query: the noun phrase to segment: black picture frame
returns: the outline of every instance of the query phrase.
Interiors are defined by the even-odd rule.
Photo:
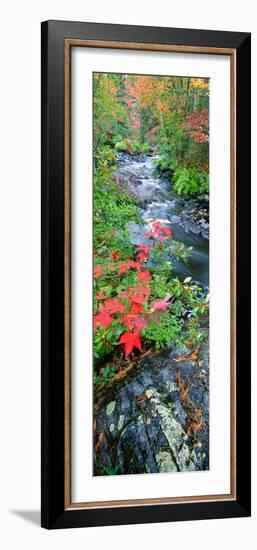
[[[61,21],[42,22],[42,427],[42,526],[48,529],[91,526],[128,524],[250,516],[251,510],[251,469],[250,436],[251,427],[250,408],[250,264],[250,47],[251,37],[249,33],[149,27]],[[235,50],[236,62],[236,223],[236,447],[236,496],[234,500],[129,506],[66,510],[64,504],[64,404],[64,216],[64,41],[67,39],[111,41],[198,47],[229,48]]]

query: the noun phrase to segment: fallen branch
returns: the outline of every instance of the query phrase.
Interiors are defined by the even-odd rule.
[[[153,348],[150,348],[134,360],[126,367],[117,372],[113,377],[106,382],[101,383],[98,387],[94,389],[94,394],[95,408],[98,406],[99,402],[98,402],[101,397],[102,394],[106,392],[106,390],[113,386],[115,383],[120,381],[126,377],[143,358],[147,356],[152,352]],[[158,352],[153,355],[156,355],[161,352]]]
[[[174,358],[174,362],[192,361],[197,360],[200,348],[200,345],[197,345],[193,351],[194,352],[188,353],[190,354],[183,353],[176,358]]]

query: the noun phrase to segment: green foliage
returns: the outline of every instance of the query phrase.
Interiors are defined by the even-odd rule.
[[[122,283],[117,274],[116,264],[134,256],[134,246],[130,243],[129,226],[132,220],[136,223],[140,224],[142,222],[134,197],[127,194],[125,190],[114,183],[113,172],[113,168],[103,167],[96,170],[94,178],[94,266],[100,266],[107,271],[100,278],[94,280],[94,310],[97,311],[99,304],[95,296],[103,294],[110,298],[116,293],[125,289],[127,284],[135,284],[135,275],[129,273]],[[97,364],[115,349],[118,340],[124,329],[117,319],[114,324],[105,330],[100,326],[95,333],[94,342],[94,357]],[[113,261],[113,254],[117,256],[117,261]]]
[[[116,153],[113,148],[112,148],[108,146],[103,146],[102,148],[98,148],[94,156],[95,165],[98,166],[104,167],[108,167],[113,165],[116,163],[117,157]]]
[[[114,144],[113,139],[119,136],[121,140],[126,131],[127,119],[128,115],[126,107],[121,100],[119,102],[119,95],[123,86],[123,80],[122,75],[109,74],[105,73],[94,73],[94,78],[93,82],[94,88],[94,142],[94,154],[98,156],[100,150],[107,145],[111,146]]]
[[[97,385],[103,382],[106,382],[112,378],[115,374],[115,368],[111,365],[107,365],[107,366],[102,369],[101,368],[100,374],[97,374],[95,371],[93,374],[93,381],[94,385]]]
[[[178,318],[176,315],[166,315],[164,314],[156,321],[151,322],[149,328],[143,330],[142,333],[145,339],[152,341],[155,345],[156,349],[164,348],[169,346],[173,343],[177,343],[180,339],[181,333],[181,329],[183,324],[183,320]]]
[[[121,152],[127,152],[128,150],[128,140],[124,140],[116,142],[115,147],[116,151]]]
[[[191,318],[186,325],[186,335],[185,344],[187,345],[194,346],[202,343],[208,336],[208,327],[204,328],[202,323],[199,322],[199,317],[197,316]]]
[[[131,196],[121,187],[116,185],[113,178],[113,168],[103,167],[95,171],[94,180],[94,250],[98,255],[105,256],[111,246],[115,244],[119,247],[119,252],[123,247],[127,252],[127,247],[131,248],[128,238],[128,225],[132,220],[136,223],[140,223],[141,219],[136,205],[135,198]],[[118,239],[118,241],[116,235],[111,235],[112,232],[117,232],[122,230],[122,233]]]
[[[199,170],[195,168],[177,168],[174,173],[172,179],[173,183],[174,191],[180,195],[188,195],[208,193],[209,191],[209,175],[204,172]]]
[[[108,357],[115,349],[117,347],[117,343],[124,330],[124,326],[121,325],[119,319],[116,319],[114,323],[106,329],[103,329],[100,325],[95,332],[94,341],[94,354],[95,366],[99,365],[104,357]]]
[[[170,156],[167,152],[155,159],[155,164],[156,168],[159,172],[163,172],[172,171],[173,169],[173,164]]]
[[[163,162],[173,169],[176,163],[180,162],[189,155],[187,155],[190,142],[190,139],[185,130],[182,124],[182,119],[180,114],[172,112],[167,116],[167,120],[165,126],[165,134],[159,135],[157,142],[158,151],[163,160]]]
[[[144,338],[154,343],[157,349],[164,348],[176,344],[183,345],[190,341],[190,345],[199,343],[205,339],[208,331],[204,331],[201,327],[202,318],[208,313],[208,297],[203,300],[203,291],[198,285],[192,284],[190,276],[183,282],[176,278],[170,280],[167,273],[154,275],[151,287],[154,295],[164,298],[168,293],[171,297],[171,302],[168,311],[162,312],[157,319],[153,318],[148,327],[142,331]],[[193,318],[188,321],[186,317],[188,311]]]
[[[136,153],[141,153],[145,154],[149,152],[150,151],[150,147],[148,143],[144,142],[140,142],[139,140],[125,139],[120,141],[116,142],[115,147],[116,151],[121,152],[126,152],[131,154]]]

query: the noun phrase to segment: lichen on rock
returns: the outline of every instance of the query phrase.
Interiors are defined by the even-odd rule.
[[[106,412],[107,416],[111,416],[115,408],[116,404],[116,403],[117,402],[113,401],[109,403],[108,404],[106,408]]]
[[[209,410],[208,397],[208,362],[207,349],[202,349],[199,355],[200,368],[195,361],[177,362],[179,354],[178,350],[170,350],[144,358],[128,376],[108,389],[96,407],[95,416],[97,432],[104,435],[94,457],[94,475],[106,475],[106,470],[121,474],[172,472],[205,470],[209,469],[209,447],[208,414]],[[202,422],[198,431],[190,430],[190,414],[192,415],[192,407],[201,411]],[[178,385],[178,371],[186,386],[190,383],[189,407],[182,398]]]

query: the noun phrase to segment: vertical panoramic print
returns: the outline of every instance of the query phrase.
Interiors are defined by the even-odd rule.
[[[93,73],[93,227],[94,239],[93,300],[94,326],[93,399],[94,413],[93,430],[94,476],[104,476],[209,470],[209,79],[194,77],[101,73]]]

